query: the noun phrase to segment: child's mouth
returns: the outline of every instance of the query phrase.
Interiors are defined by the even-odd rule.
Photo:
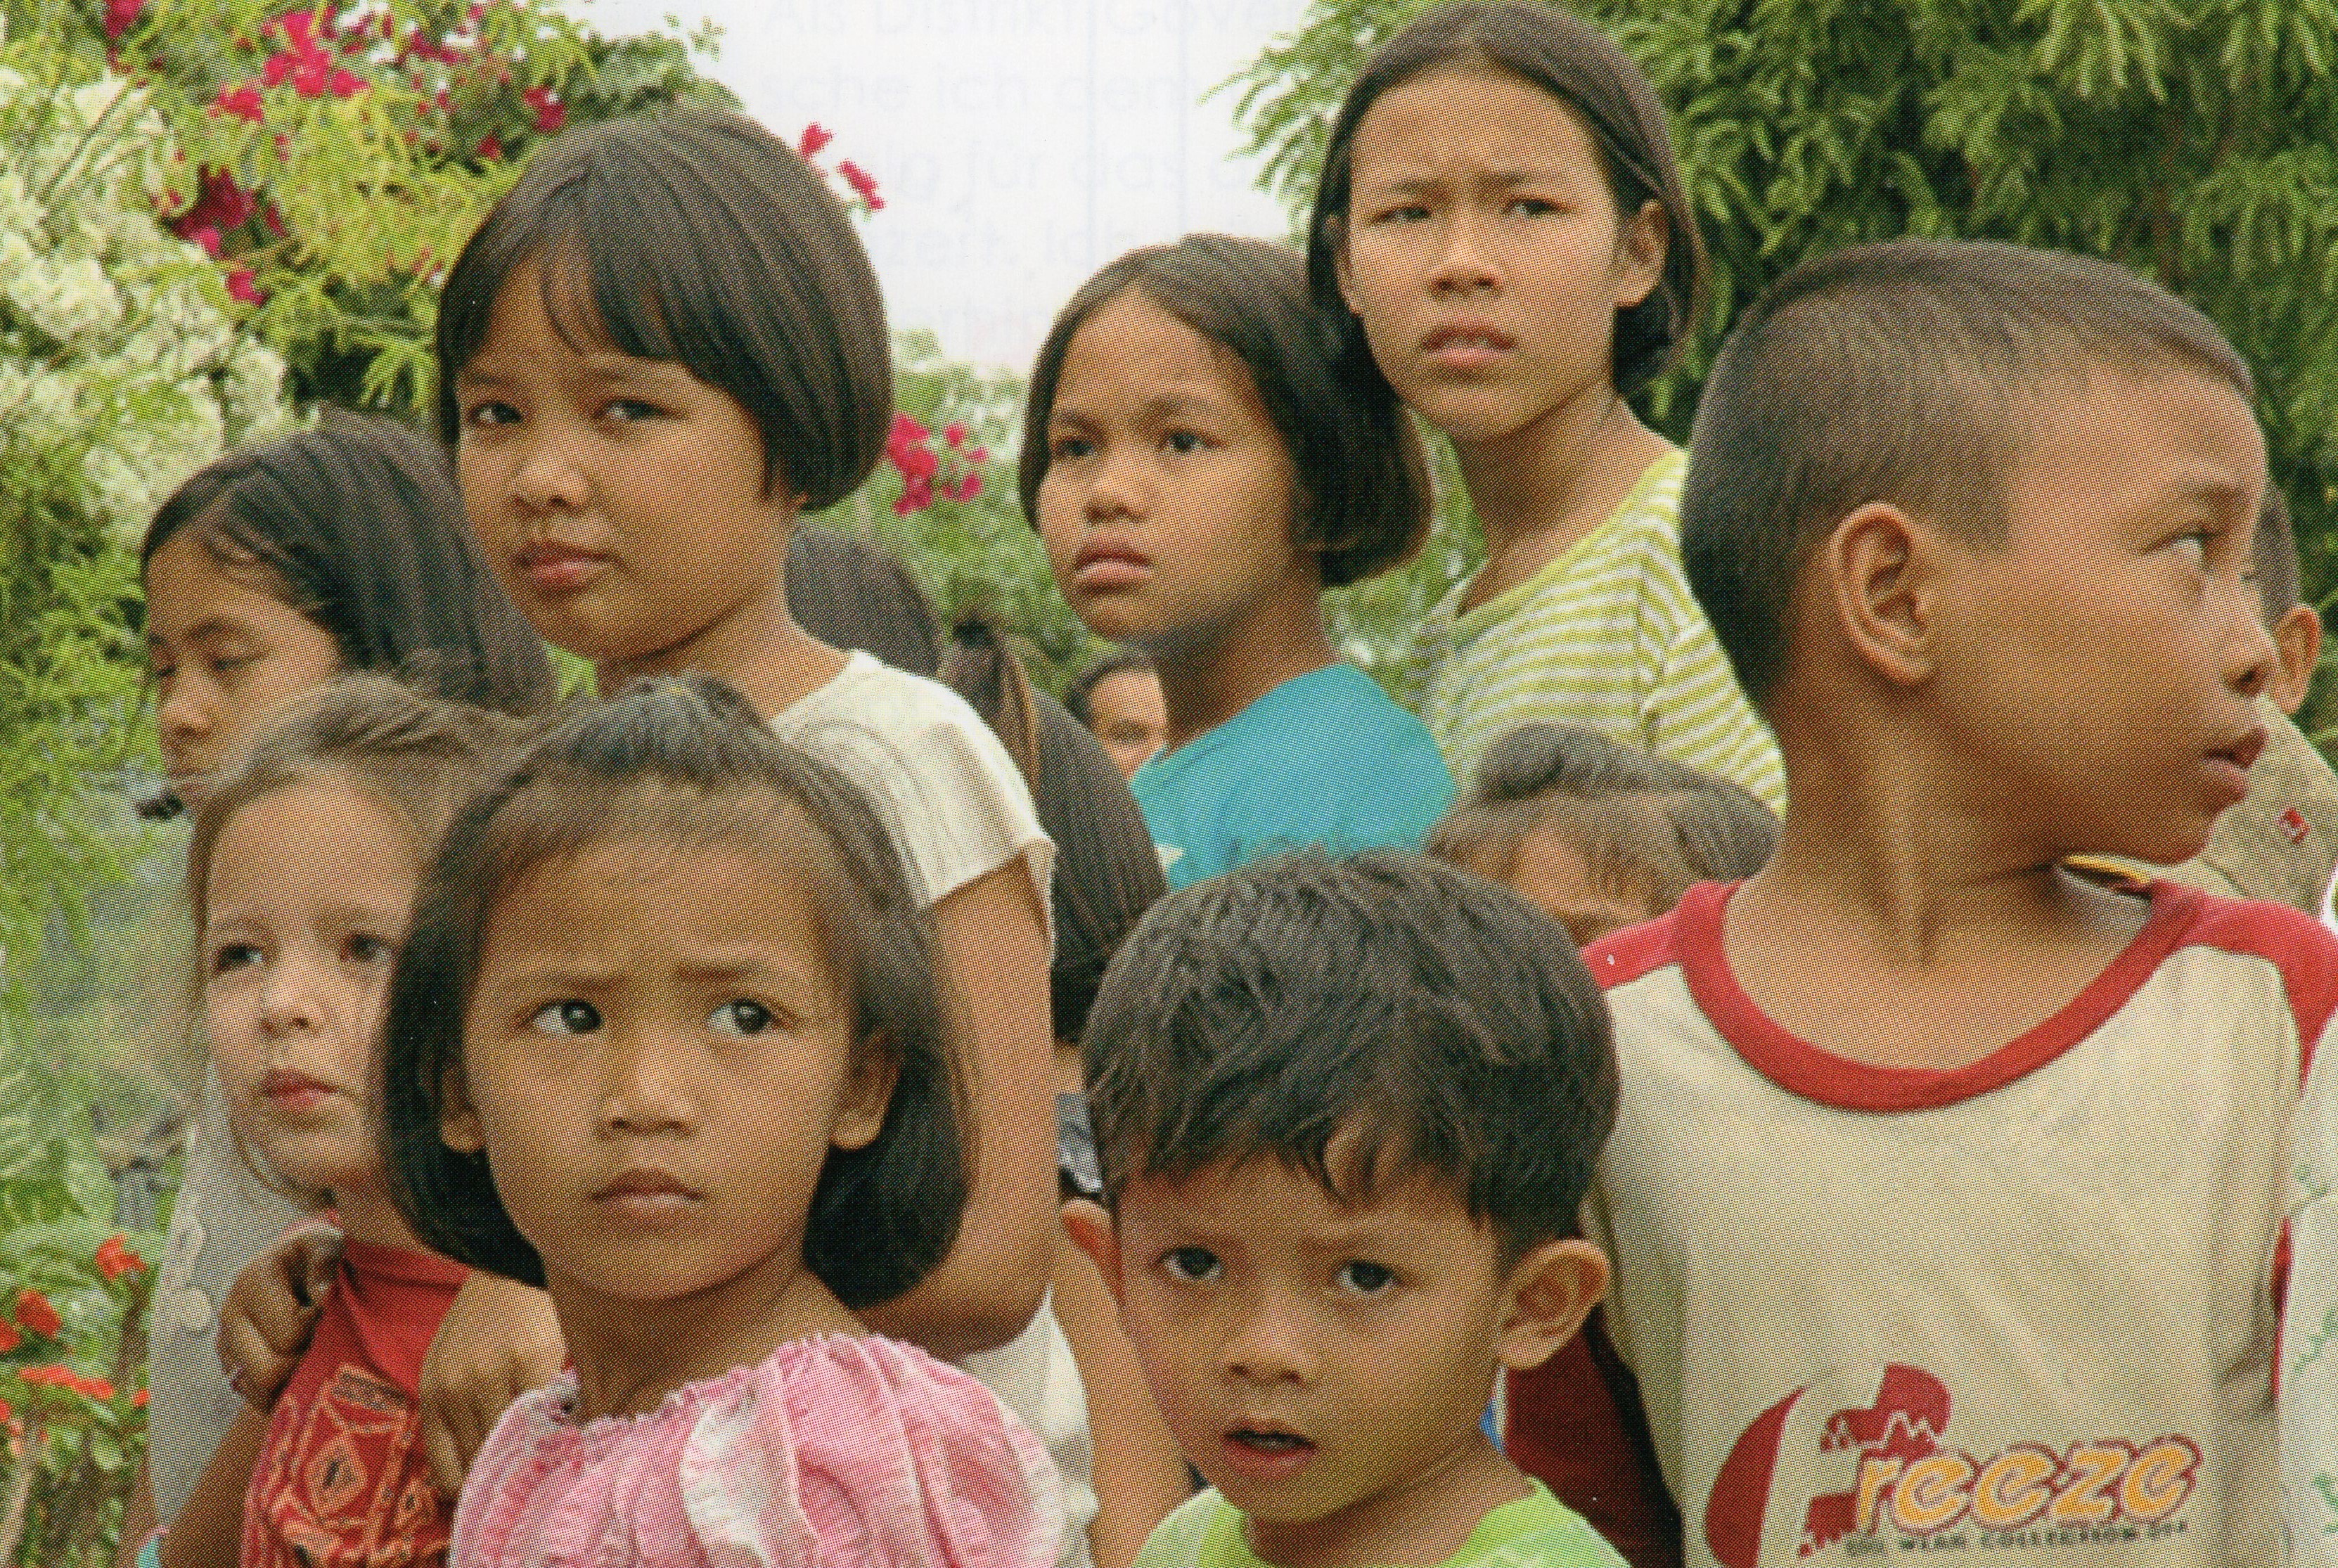
[[[1311,1451],[1314,1446],[1309,1440],[1292,1434],[1271,1429],[1238,1427],[1226,1434],[1229,1443],[1265,1456],[1282,1456]]]

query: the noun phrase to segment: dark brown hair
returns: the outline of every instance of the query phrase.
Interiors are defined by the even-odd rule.
[[[1031,376],[1018,469],[1018,491],[1025,515],[1037,526],[1037,495],[1051,459],[1049,431],[1063,365],[1075,334],[1096,311],[1126,293],[1138,294],[1232,356],[1241,364],[1291,458],[1296,492],[1290,500],[1294,545],[1318,552],[1323,584],[1335,587],[1359,581],[1407,559],[1428,534],[1432,499],[1423,448],[1390,386],[1375,370],[1364,375],[1344,350],[1337,318],[1312,308],[1298,255],[1262,240],[1204,234],[1127,252],[1088,279],[1058,313],[1038,353]]]
[[[748,701],[711,676],[648,681],[567,717],[457,818],[425,879],[412,931],[391,981],[382,1103],[397,1204],[426,1244],[475,1267],[541,1286],[544,1264],[497,1198],[485,1153],[457,1153],[441,1138],[444,1113],[464,1063],[464,1028],[487,928],[497,905],[529,869],[614,839],[639,837],[680,847],[778,842],[785,846],[801,895],[819,920],[830,968],[853,1008],[854,1048],[890,1058],[896,1083],[879,1132],[866,1148],[830,1149],[814,1191],[803,1243],[806,1265],[854,1310],[892,1298],[915,1285],[947,1253],[962,1217],[971,1176],[959,1057],[942,995],[931,917],[915,895],[899,849],[865,796],[830,766],[773,734]]]
[[[565,132],[542,150],[468,240],[444,284],[437,328],[439,434],[451,446],[460,436],[457,377],[484,344],[496,302],[514,273],[533,263],[547,315],[571,343],[601,343],[633,358],[675,363],[732,397],[761,428],[767,495],[783,484],[815,511],[850,495],[882,453],[892,399],[890,350],[878,282],[849,216],[816,171],[764,129],[738,114],[673,112],[611,121]]]
[[[428,438],[387,419],[331,411],[314,427],[232,451],[191,475],[157,510],[140,545],[142,573],[164,544],[183,533],[196,538],[220,569],[295,610],[332,636],[344,671],[389,674],[437,695],[519,714],[543,711],[554,701],[555,682],[544,644],[497,585],[464,526],[461,505],[444,451]]]
[[[1665,368],[1693,329],[1702,305],[1705,260],[1702,241],[1679,175],[1662,105],[1643,72],[1606,35],[1550,4],[1469,4],[1437,6],[1398,32],[1375,52],[1350,88],[1331,124],[1307,229],[1307,269],[1314,297],[1325,309],[1344,313],[1356,351],[1370,354],[1340,292],[1337,260],[1347,242],[1355,131],[1366,113],[1386,93],[1421,74],[1442,68],[1484,69],[1510,74],[1552,96],[1582,123],[1600,159],[1621,223],[1654,200],[1664,212],[1666,250],[1660,279],[1644,300],[1616,313],[1612,358],[1613,381],[1627,397]]]
[[[1695,881],[1743,879],[1760,868],[1776,845],[1778,818],[1763,801],[1737,784],[1584,729],[1536,721],[1508,730],[1484,752],[1470,788],[1429,832],[1425,845],[1429,855],[1500,880],[1508,879],[1526,836],[1546,827],[1557,828],[1580,851],[1592,876],[1608,892],[1642,898],[1654,909],[1669,909]]]
[[[1107,1191],[1115,1202],[1132,1176],[1177,1181],[1213,1165],[1269,1155],[1351,1204],[1416,1171],[1447,1184],[1472,1217],[1491,1224],[1506,1267],[1539,1241],[1576,1233],[1577,1210],[1616,1112],[1617,1075],[1606,1006],[1564,930],[1513,893],[1412,852],[1376,849],[1339,860],[1314,852],[1262,860],[1172,894],[1154,907],[1108,968],[1083,1042],[1088,1092]]]
[[[2006,481],[2023,443],[2023,406],[2049,396],[2082,397],[2092,373],[2179,370],[2226,383],[2245,399],[2254,393],[2249,370],[2217,328],[2196,309],[2143,275],[2105,260],[1996,242],[1901,240],[1845,249],[1797,265],[1751,307],[1734,328],[1702,392],[1681,504],[1683,559],[1688,579],[1747,698],[1766,712],[1791,658],[1791,607],[1803,571],[1836,523],[1864,504],[1889,503],[1984,545],[2004,537]]]

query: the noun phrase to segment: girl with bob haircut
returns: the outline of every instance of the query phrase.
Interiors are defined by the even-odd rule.
[[[1466,776],[1494,737],[1529,720],[1577,724],[1742,783],[1776,808],[1784,783],[1773,740],[1744,700],[1684,582],[1677,507],[1685,457],[1625,402],[1665,368],[1695,327],[1704,259],[1658,102],[1644,74],[1611,41],[1551,5],[1467,3],[1431,8],[1390,38],[1364,66],[1332,122],[1308,230],[1308,278],[1316,300],[1345,319],[1348,344],[1420,418],[1450,441],[1488,550],[1484,566],[1436,605],[1421,629],[1422,712],[1457,775]]]
[[[156,510],[141,544],[142,620],[166,787],[139,804],[142,814],[166,818],[193,807],[279,710],[338,675],[365,671],[394,677],[437,696],[522,716],[547,710],[555,698],[555,681],[543,644],[502,592],[461,524],[461,507],[445,453],[429,438],[387,419],[329,410],[315,426],[233,450],[189,476]],[[216,1081],[206,1073],[201,1129],[190,1141],[149,1328],[151,1502],[162,1520],[174,1515],[245,1403],[223,1378],[215,1338],[219,1310],[235,1274],[300,1217],[298,1208],[250,1180],[234,1156]],[[130,1535],[140,1534],[150,1496],[142,1490]]]
[[[449,271],[437,325],[440,430],[454,444],[458,485],[473,534],[508,593],[545,640],[589,662],[604,695],[644,676],[704,672],[737,690],[780,735],[810,749],[867,793],[909,862],[912,887],[934,916],[947,997],[966,1017],[975,1179],[958,1243],[915,1287],[872,1310],[871,1326],[974,1370],[1046,1437],[1068,1475],[1072,1512],[1084,1520],[1085,1419],[1070,1351],[1043,1305],[1056,1227],[1046,1007],[1048,844],[1012,763],[981,720],[938,683],[830,645],[796,621],[788,604],[788,551],[801,515],[850,495],[881,455],[890,414],[890,350],[876,279],[849,218],[817,171],[764,129],[733,113],[677,111],[584,127],[548,142],[484,220]],[[456,1472],[497,1410],[560,1364],[549,1304],[498,1279],[457,1307],[443,1335],[508,1343],[516,1323],[542,1338],[502,1382],[481,1384],[447,1458]]]
[[[1317,844],[1337,852],[1384,844],[1414,845],[1452,796],[1452,779],[1425,728],[1331,650],[1319,603],[1323,588],[1356,583],[1408,557],[1426,536],[1431,500],[1420,446],[1385,382],[1343,358],[1335,322],[1312,306],[1298,255],[1263,241],[1199,234],[1127,253],[1082,286],[1055,320],[1033,369],[1018,477],[1019,495],[1067,602],[1094,632],[1149,653],[1159,675],[1168,722],[1164,744],[1130,779],[1174,888],[1223,872],[1262,853]],[[1368,773],[1337,765],[1360,753],[1379,759]]]
[[[694,676],[645,683],[562,723],[458,816],[426,877],[414,927],[391,983],[382,1096],[400,1210],[428,1242],[460,1260],[550,1290],[574,1368],[507,1410],[475,1462],[456,1519],[453,1564],[563,1560],[1045,1563],[1057,1559],[1063,1525],[1055,1470],[1036,1438],[977,1380],[908,1345],[871,1334],[854,1314],[906,1292],[948,1252],[968,1194],[960,1084],[930,925],[899,852],[870,803],[840,773],[771,733],[752,706],[714,680]]]

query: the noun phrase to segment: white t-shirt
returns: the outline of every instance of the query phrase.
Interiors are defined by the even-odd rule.
[[[2139,936],[2066,1007],[1975,1063],[1950,1072],[1881,1069],[1838,1057],[1786,1033],[1738,987],[1720,938],[1728,888],[1700,885],[1671,916],[1606,938],[1586,956],[1616,1015],[1623,1107],[1587,1206],[1591,1231],[1616,1262],[1606,1318],[1616,1349],[1636,1372],[1655,1452],[1683,1515],[1686,1563],[1700,1568],[1855,1562],[1912,1552],[1973,1565],[2271,1565],[2276,1559],[2274,1350],[2293,1112],[2305,1065],[2338,1007],[2338,942],[2295,910],[2223,900],[2159,883]],[[1512,1382],[1511,1419],[1529,1394]]]
[[[856,649],[840,674],[772,719],[774,731],[838,768],[868,793],[901,846],[915,887],[929,906],[1020,857],[1043,919],[1051,925],[1049,884],[1054,856],[1021,776],[997,737],[965,701],[938,681],[893,668]],[[1067,1545],[1085,1560],[1087,1525],[1095,1510],[1085,1395],[1071,1352],[1050,1305],[1045,1302],[1025,1331],[1001,1347],[959,1358],[958,1366],[978,1378],[1037,1433],[1063,1474]]]

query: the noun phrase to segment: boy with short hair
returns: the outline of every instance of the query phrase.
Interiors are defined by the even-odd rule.
[[[1172,1514],[1146,1544],[1139,1565],[1620,1564],[1595,1531],[1501,1456],[1478,1424],[1498,1370],[1534,1366],[1570,1338],[1605,1287],[1606,1261],[1575,1229],[1580,1198],[1616,1110],[1614,1059],[1605,1007],[1562,930],[1512,894],[1410,852],[1381,850],[1335,861],[1315,854],[1263,861],[1173,896],[1150,912],[1110,965],[1085,1037],[1090,1101],[1112,1212],[1073,1205],[1068,1222],[1105,1274],[1167,1424],[1213,1487]]]
[[[1586,956],[1616,1014],[1625,1106],[1589,1205],[1616,1264],[1605,1321],[1645,1400],[1647,1430],[1682,1512],[1686,1561],[1737,1568],[1928,1553],[1972,1564],[2270,1564],[2277,1559],[2273,1359],[2291,1108],[2338,1001],[2338,941],[2298,912],[2164,884],[2104,888],[2062,867],[2088,850],[2166,863],[2196,854],[2264,743],[2254,705],[2276,663],[2247,570],[2267,473],[2245,368],[2212,325],[2156,285],[2107,263],[1999,245],[1900,241],[1842,251],[1794,269],[1740,321],[1701,398],[1683,512],[1687,573],[1744,688],[1779,734],[1791,799],[1775,857],[1744,884],[1693,889],[1675,914],[1596,946]],[[1553,1459],[1544,1433],[1586,1389],[1512,1379],[1508,1436],[1529,1472]]]

